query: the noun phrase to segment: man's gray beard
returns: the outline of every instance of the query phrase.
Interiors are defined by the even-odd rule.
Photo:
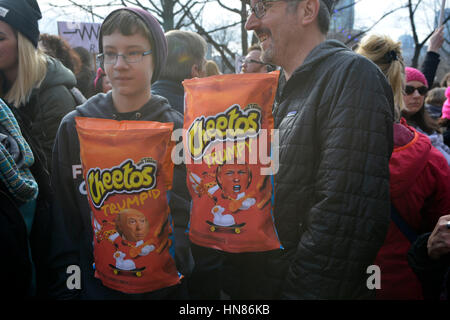
[[[273,60],[273,51],[270,49],[266,50],[262,50],[261,53],[261,61],[265,63],[273,63],[272,58]]]

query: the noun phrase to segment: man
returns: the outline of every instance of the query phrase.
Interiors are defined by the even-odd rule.
[[[268,66],[260,60],[261,51],[261,47],[259,45],[255,44],[248,49],[248,53],[246,57],[244,58],[243,63],[241,69],[241,73],[267,73],[268,71]]]
[[[275,178],[275,193],[274,216],[279,237],[285,249],[279,255],[267,261],[267,278],[278,292],[274,298],[303,299],[363,299],[373,296],[366,286],[369,275],[366,270],[373,262],[379,249],[383,243],[389,223],[389,170],[388,163],[392,150],[393,99],[391,90],[384,76],[373,63],[354,53],[337,40],[326,40],[332,8],[332,0],[251,1],[252,11],[246,24],[247,30],[253,30],[259,38],[262,49],[262,61],[282,66],[286,80],[277,104],[274,109],[275,128],[279,130],[279,171]]]
[[[177,30],[173,30],[165,33],[168,45],[168,56],[167,61],[163,69],[159,80],[154,83],[151,89],[153,94],[159,95],[165,97],[173,108],[184,115],[184,89],[181,82],[186,79],[190,79],[196,77],[205,77],[206,73],[205,67],[206,63],[205,55],[207,46],[205,41],[201,36],[194,32]]]

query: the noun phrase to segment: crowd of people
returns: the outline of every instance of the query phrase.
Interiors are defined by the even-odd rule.
[[[183,127],[185,97],[184,80],[222,75],[218,65],[207,58],[207,42],[195,32],[176,30],[164,32],[157,19],[150,13],[141,9],[126,7],[112,11],[103,21],[100,27],[98,64],[94,66],[91,53],[81,47],[73,48],[58,35],[40,34],[38,22],[42,17],[37,0],[0,0],[0,239],[5,244],[0,272],[3,276],[3,286],[12,298],[69,299],[340,299],[419,300],[450,299],[450,73],[436,80],[444,36],[443,25],[435,30],[421,68],[408,67],[403,59],[401,43],[385,35],[368,34],[353,48],[326,38],[333,9],[332,0],[269,1],[251,0],[246,29],[254,32],[260,42],[251,46],[242,61],[241,73],[280,73],[272,110],[275,128],[279,133],[279,168],[273,183],[273,219],[282,248],[264,252],[230,253],[192,243],[187,232],[192,200],[188,190],[185,164],[175,164],[169,203],[174,239],[174,260],[181,276],[180,284],[149,292],[130,294],[105,286],[95,273],[93,222],[80,161],[80,143],[75,119],[83,117],[121,121],[149,121],[174,124],[174,129]],[[376,291],[367,286],[367,268],[372,265],[379,266],[381,285]],[[68,266],[80,266],[80,286],[74,288],[67,285]]]

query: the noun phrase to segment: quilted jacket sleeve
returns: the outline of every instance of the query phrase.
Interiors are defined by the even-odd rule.
[[[292,299],[352,299],[367,298],[371,296],[366,285],[368,277],[367,268],[372,264],[388,230],[390,205],[389,196],[389,160],[393,146],[393,103],[392,92],[381,72],[369,61],[356,57],[346,66],[334,72],[328,82],[317,110],[315,138],[319,155],[318,160],[311,208],[307,211],[300,240],[284,283],[282,297]]]

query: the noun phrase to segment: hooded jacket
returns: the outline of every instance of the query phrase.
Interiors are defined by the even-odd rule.
[[[390,184],[391,199],[393,204],[406,223],[418,234],[432,231],[440,216],[450,213],[450,171],[446,160],[438,150],[432,146],[427,136],[408,126],[404,118],[403,117],[400,124],[394,124],[394,150],[389,164],[391,177]],[[381,283],[381,290],[377,290],[377,299],[423,299],[422,288],[420,281],[408,265],[407,253],[411,243],[394,222],[391,222],[385,241],[377,256],[375,263],[382,270]],[[404,139],[406,135],[410,135],[408,139]]]
[[[164,79],[160,79],[153,84],[151,88],[152,93],[165,97],[173,108],[182,114],[184,114],[184,88],[182,83],[171,80]]]
[[[281,298],[296,299],[357,299],[371,296],[366,284],[369,276],[367,269],[373,262],[386,234],[389,223],[389,160],[393,145],[392,127],[394,110],[392,91],[383,74],[371,61],[354,53],[341,43],[334,40],[327,40],[312,50],[301,66],[297,68],[284,86],[274,107],[275,128],[279,130],[279,169],[275,177],[275,193],[274,216],[279,237],[285,250],[268,261],[268,277],[275,281],[281,281]]]
[[[50,170],[52,150],[55,137],[60,123],[63,117],[75,108],[76,103],[74,98],[69,90],[76,85],[76,79],[73,73],[68,69],[59,61],[51,57],[47,57],[47,72],[45,77],[39,88],[33,89],[28,103],[19,108],[23,116],[31,129],[31,133],[39,142],[46,157],[47,164]]]
[[[183,118],[178,112],[171,108],[166,99],[153,94],[149,101],[137,111],[129,113],[118,113],[113,105],[112,96],[112,90],[106,94],[102,93],[95,95],[63,118],[55,142],[53,153],[53,168],[52,181],[56,197],[56,207],[64,217],[71,238],[79,248],[82,279],[81,288],[81,299],[111,299],[126,298],[130,296],[103,286],[100,280],[94,278],[93,238],[91,222],[91,215],[81,168],[79,141],[75,125],[75,117],[84,117],[119,120],[139,120],[165,122],[174,122],[174,130],[182,127]],[[174,178],[169,205],[175,228],[186,228],[189,219],[190,197],[186,185],[186,176],[185,167],[176,165],[174,169]],[[168,290],[162,289],[153,294],[152,298],[162,297],[167,298]]]

